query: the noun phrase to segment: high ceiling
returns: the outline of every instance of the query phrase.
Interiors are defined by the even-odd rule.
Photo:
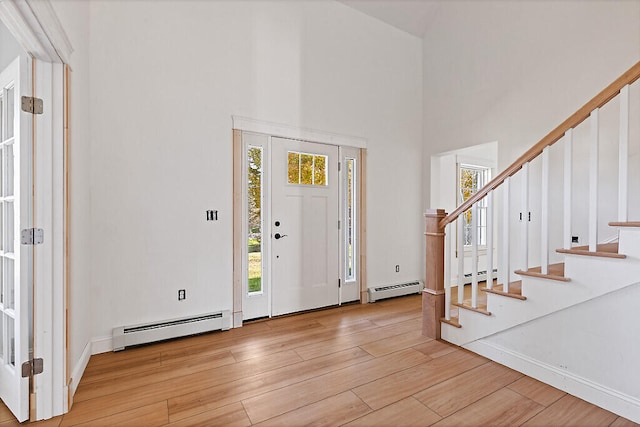
[[[416,36],[422,38],[430,23],[435,17],[439,7],[439,1],[435,0],[339,0],[344,4],[411,34]]]

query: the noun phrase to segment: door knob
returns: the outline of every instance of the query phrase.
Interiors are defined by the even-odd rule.
[[[274,236],[274,237],[277,241],[279,239],[287,236],[286,234],[282,234],[282,236],[280,233],[276,233]]]

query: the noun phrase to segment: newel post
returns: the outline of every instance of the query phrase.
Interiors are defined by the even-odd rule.
[[[422,334],[425,336],[436,339],[440,339],[441,333],[440,320],[445,314],[444,266],[445,242],[444,238],[445,234],[444,228],[440,228],[440,223],[447,215],[443,209],[429,209],[425,212],[426,226],[426,277],[422,300],[422,315],[423,319]]]

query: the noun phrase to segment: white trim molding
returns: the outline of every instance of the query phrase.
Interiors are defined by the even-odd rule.
[[[85,347],[80,358],[75,366],[72,371],[71,380],[69,384],[70,394],[72,400],[75,393],[85,370],[92,354],[92,343],[88,342]],[[69,406],[70,408],[72,404],[70,401]]]
[[[36,190],[35,195],[36,216],[34,220],[37,226],[44,229],[46,234],[45,243],[38,248],[34,261],[35,298],[34,329],[35,357],[42,357],[46,362],[45,374],[34,377],[34,396],[32,396],[31,421],[51,418],[67,411],[69,406],[68,395],[69,386],[74,392],[80,377],[88,359],[86,348],[74,371],[74,382],[67,386],[66,340],[66,278],[64,244],[65,227],[64,158],[64,72],[63,63],[67,63],[73,50],[68,38],[49,0],[0,0],[0,19],[24,50],[34,58],[36,96],[44,100],[45,111],[36,121],[36,161],[34,165]]]
[[[232,118],[233,129],[263,134],[291,139],[300,140],[338,146],[345,146],[359,148],[367,148],[367,142],[366,138],[335,134],[328,132],[310,129],[301,128],[289,125],[273,123],[234,115]]]
[[[581,377],[572,373],[495,344],[482,340],[477,340],[462,347],[522,373],[610,411],[635,422],[640,424],[640,399],[623,393]]]
[[[69,40],[49,0],[1,0],[0,5],[0,19],[14,36],[20,45],[37,59],[55,63],[68,63],[73,49]]]
[[[101,337],[96,337],[92,338],[91,343],[91,355],[101,354],[102,353],[113,352],[113,341],[112,336],[103,336]]]

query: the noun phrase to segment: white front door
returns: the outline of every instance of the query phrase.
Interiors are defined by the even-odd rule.
[[[22,377],[22,363],[30,359],[31,342],[30,325],[30,287],[32,246],[21,245],[20,229],[30,227],[31,209],[30,203],[31,185],[31,114],[21,112],[21,96],[30,94],[29,60],[25,58],[18,58],[0,73],[0,260],[0,397],[21,423],[29,418],[29,377]]]
[[[339,258],[338,235],[338,147],[278,138],[272,138],[272,213],[271,217],[272,315],[277,315],[339,304],[339,275],[338,262]]]

